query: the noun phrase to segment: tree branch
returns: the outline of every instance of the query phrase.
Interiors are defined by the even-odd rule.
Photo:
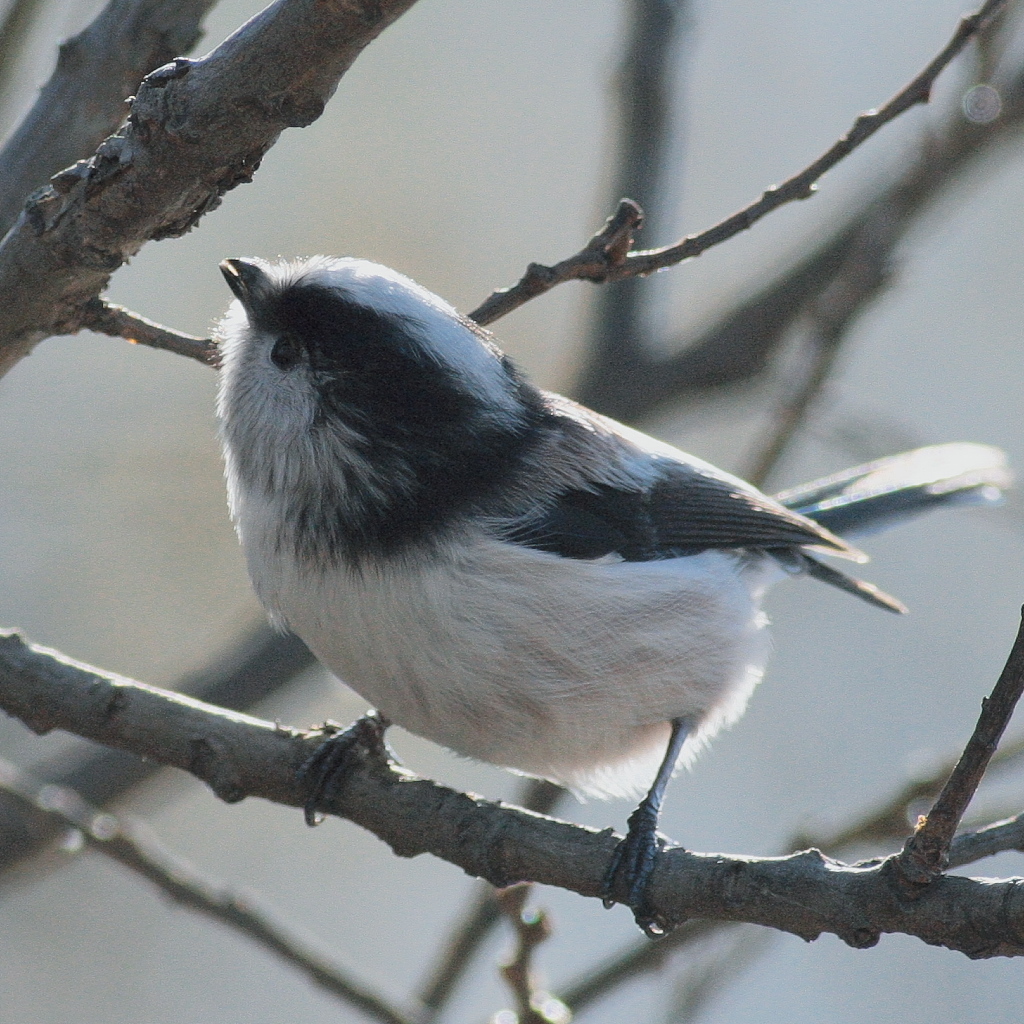
[[[425,1010],[419,1024],[429,1024],[438,1017],[451,998],[479,948],[501,919],[501,910],[495,889],[487,883],[481,883],[469,901],[467,908],[444,944],[438,961],[420,987],[420,1001]],[[566,793],[564,789],[546,780],[524,779],[516,801],[518,805],[539,814],[550,815]]]
[[[0,289],[6,297],[0,309],[0,373],[5,372],[47,334],[74,332],[81,327],[85,305],[102,291],[113,272],[150,240],[183,235],[232,188],[251,179],[264,155],[285,128],[307,126],[319,116],[341,77],[366,46],[416,0],[278,0],[199,60],[178,59],[148,75],[140,87],[125,125],[101,144],[95,155],[56,175],[46,189],[35,194],[0,246]]]
[[[944,874],[909,902],[897,882],[890,858],[878,864],[846,866],[812,850],[782,858],[751,858],[693,853],[678,848],[666,850],[651,881],[651,906],[672,926],[697,917],[762,924],[812,939],[827,931],[858,948],[874,945],[883,932],[899,932],[976,957],[1024,955],[1024,936],[1016,923],[1024,917],[1024,889],[1015,880],[983,881]],[[253,795],[291,806],[301,807],[307,798],[296,772],[314,750],[320,738],[105,673],[29,644],[13,633],[0,634],[0,706],[39,733],[58,728],[189,771],[229,802]],[[619,839],[611,830],[595,831],[455,791],[420,778],[396,765],[366,758],[352,774],[339,802],[329,809],[372,831],[402,857],[429,852],[501,887],[524,879],[557,886],[591,897],[599,895],[606,869]]]
[[[262,620],[243,630],[228,648],[198,673],[188,673],[178,681],[173,689],[234,710],[244,710],[266,697],[315,662],[312,654],[295,635],[281,636]],[[69,787],[92,804],[107,805],[150,778],[162,765],[119,750],[82,743],[82,748],[34,766],[32,772],[50,784]],[[0,795],[0,873],[11,869],[53,843],[59,834],[50,819]]]
[[[1024,850],[1024,814],[1002,821],[993,823],[975,831],[958,834],[950,843],[947,861],[947,868],[957,868],[1003,852]]]
[[[96,298],[86,303],[81,319],[81,327],[111,336],[123,338],[133,343],[168,351],[194,359],[215,369],[219,364],[219,354],[215,341],[182,333],[158,324],[121,306]]]
[[[10,228],[31,192],[45,185],[51,176],[89,154],[125,120],[126,104],[148,72],[191,50],[201,36],[201,22],[216,0],[111,0],[87,28],[61,45],[55,70],[39,94],[34,105],[0,151],[0,237]],[[0,58],[10,63],[6,25],[0,35]],[[15,7],[26,6],[22,0]]]
[[[399,1011],[298,935],[252,892],[237,890],[209,876],[164,847],[144,824],[122,817],[116,817],[89,805],[73,790],[36,781],[7,762],[0,760],[0,791],[9,800],[16,802],[28,813],[45,815],[56,827],[75,830],[90,847],[147,879],[175,902],[209,916],[269,950],[336,997],[383,1024],[410,1024],[413,1018]]]
[[[550,268],[534,263],[517,285],[493,292],[484,305],[488,310],[487,324],[567,280],[616,281],[649,274],[694,257],[748,229],[765,215],[790,202],[813,195],[816,181],[884,126],[915,105],[928,102],[934,81],[967,44],[997,16],[1009,0],[987,0],[978,11],[962,18],[949,42],[917,76],[880,108],[861,114],[848,132],[808,166],[779,185],[770,187],[754,202],[704,231],[662,248],[624,252],[604,251],[593,247],[593,241],[576,254]]]
[[[948,852],[957,828],[986,770],[1017,704],[1024,691],[1024,616],[1012,650],[990,697],[983,699],[981,715],[962,755],[927,816],[922,819],[895,862],[908,881],[916,885],[928,884],[941,875],[947,865]]]
[[[469,318],[482,325],[488,325],[533,298],[545,293],[556,285],[572,279],[585,279],[597,282],[605,280],[602,268],[622,260],[633,241],[633,235],[643,225],[644,213],[639,204],[633,200],[624,198],[602,227],[588,242],[581,251],[553,267],[531,262],[522,278],[513,288],[496,290],[479,306],[468,314]]]

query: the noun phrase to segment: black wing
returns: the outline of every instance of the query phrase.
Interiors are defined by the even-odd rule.
[[[683,557],[711,549],[759,548],[776,557],[781,564],[847,591],[876,606],[898,613],[907,611],[902,604],[873,585],[847,575],[818,561],[802,549],[811,546],[827,549],[836,554],[856,557],[860,554],[819,525],[776,504],[768,497],[731,485],[728,479],[707,476],[683,466],[647,489],[627,490],[600,484],[591,490],[570,490],[562,493],[551,505],[512,526],[503,534],[508,540],[567,558],[593,559],[614,553],[629,562]]]
[[[709,549],[822,547],[844,556],[858,558],[858,553],[823,527],[726,476],[718,476],[697,467],[666,459],[656,460],[657,473],[651,485],[634,489],[598,484],[588,489],[565,490],[554,501],[515,523],[504,535],[511,541],[571,558],[594,558],[614,553],[628,561],[644,561],[690,555]]]

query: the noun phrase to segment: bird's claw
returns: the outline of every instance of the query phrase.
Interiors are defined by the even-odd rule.
[[[652,874],[665,841],[657,834],[657,814],[644,800],[629,818],[627,834],[615,849],[605,875],[600,893],[605,908],[610,908],[619,902],[629,906],[639,927],[651,938],[661,937],[669,931],[667,922],[655,912],[649,901],[649,887]]]
[[[337,799],[349,773],[361,758],[359,753],[386,760],[390,756],[384,740],[384,733],[391,723],[377,711],[370,711],[345,728],[334,722],[325,722],[319,731],[326,734],[326,738],[296,772],[298,780],[307,790],[308,794],[304,807],[305,823],[311,827],[321,823],[325,816],[317,809]]]

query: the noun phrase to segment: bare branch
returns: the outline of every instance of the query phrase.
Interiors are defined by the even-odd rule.
[[[411,1019],[366,987],[328,957],[301,938],[252,892],[237,890],[200,872],[198,868],[166,849],[142,823],[100,811],[81,799],[74,791],[33,780],[6,761],[0,760],[0,792],[24,806],[25,811],[44,815],[60,827],[74,829],[91,848],[107,856],[150,881],[175,902],[213,918],[253,940],[311,978],[318,985],[375,1020],[390,1024],[410,1024]]]
[[[850,130],[811,164],[781,184],[767,189],[758,200],[703,232],[683,239],[674,245],[658,249],[628,254],[623,268],[615,272],[621,276],[648,274],[693,257],[749,228],[765,215],[792,201],[809,198],[814,193],[816,181],[884,126],[912,107],[929,101],[933,85],[938,76],[963,49],[969,41],[989,24],[1007,4],[1009,0],[987,0],[978,11],[962,18],[949,42],[917,76],[880,108],[859,115]]]
[[[223,193],[252,178],[262,158],[286,127],[307,126],[319,116],[341,77],[365,47],[416,0],[278,0],[198,61],[179,59],[148,75],[138,90],[126,125],[101,144],[94,157],[54,176],[49,187],[34,196],[0,245],[0,287],[6,299],[0,309],[0,373],[5,372],[47,334],[73,332],[81,327],[84,305],[101,292],[113,272],[150,240],[182,235],[219,204]]]
[[[566,986],[559,994],[574,1011],[581,1010],[630,978],[661,969],[676,951],[697,942],[703,944],[726,925],[714,921],[690,921],[655,944],[644,940],[629,945]],[[955,760],[939,765],[927,775],[913,780],[878,808],[830,836],[817,836],[805,833],[797,834],[786,847],[792,853],[814,847],[834,856],[854,846],[901,842],[909,832],[908,815],[911,806],[925,799],[934,799],[956,764]],[[958,867],[1024,844],[1024,819],[1024,815],[955,837],[950,852],[950,867]],[[990,763],[989,771],[1018,767],[1024,756],[1024,736],[999,748]]]
[[[182,333],[162,326],[121,306],[96,298],[86,304],[81,320],[81,327],[100,333],[123,338],[133,343],[168,351],[191,358],[213,368],[219,366],[219,354],[215,341]]]
[[[10,228],[29,195],[60,170],[89,155],[125,119],[127,102],[148,72],[191,50],[201,35],[201,22],[216,0],[111,0],[83,32],[61,44],[56,69],[40,92],[36,102],[0,152],[0,237]],[[6,26],[0,34],[0,65],[11,66]]]
[[[671,927],[695,917],[763,924],[811,939],[829,931],[859,949],[876,944],[883,932],[899,932],[976,957],[1024,955],[1017,922],[1024,913],[1024,891],[1012,880],[979,880],[944,874],[909,902],[893,879],[892,857],[879,864],[846,866],[812,850],[782,858],[753,858],[694,853],[676,848],[664,851],[651,882],[651,906]],[[189,771],[229,802],[253,795],[300,808],[308,797],[296,775],[321,738],[114,676],[26,643],[15,633],[0,634],[0,706],[39,733],[58,728]],[[528,879],[594,897],[600,893],[607,866],[620,839],[610,829],[599,832],[451,790],[368,755],[351,773],[345,791],[330,810],[371,831],[404,857],[428,852],[500,887]]]
[[[529,300],[544,293],[565,280],[576,279],[604,281],[607,267],[621,263],[633,241],[633,235],[643,224],[644,214],[638,203],[630,199],[621,199],[616,210],[580,252],[552,268],[532,262],[518,283],[510,289],[497,290],[467,316],[481,325],[488,325]]]
[[[249,626],[201,671],[187,674],[176,683],[174,689],[225,707],[241,711],[257,703],[315,662],[312,655],[296,636],[276,634],[264,620]],[[50,784],[71,788],[90,803],[104,806],[150,778],[162,765],[119,750],[82,744],[80,749],[60,755],[57,759],[35,765],[32,772]],[[51,845],[60,834],[50,819],[0,795],[0,873],[11,869]]]
[[[1017,851],[1024,851],[1024,814],[1020,814],[1012,818],[993,823],[975,831],[958,834],[951,842],[947,859],[947,868],[961,867],[987,857],[1012,850]]]
[[[536,948],[550,937],[551,929],[547,914],[542,910],[527,910],[527,903],[533,891],[532,883],[520,883],[497,891],[496,899],[504,915],[511,921],[516,939],[515,951],[512,959],[501,967],[501,974],[511,990],[516,1003],[516,1016],[518,1024],[567,1024],[570,1015],[565,1005],[537,987],[533,969],[533,955]]]
[[[817,180],[885,125],[915,105],[928,102],[934,81],[975,35],[985,28],[1009,0],[987,0],[976,13],[962,18],[949,42],[917,76],[880,108],[861,114],[848,132],[812,163],[780,185],[770,187],[756,201],[699,234],[689,236],[670,246],[649,250],[629,251],[616,260],[613,253],[599,253],[592,248],[593,240],[577,254],[551,267],[533,264],[517,285],[493,293],[484,305],[490,314],[484,323],[490,323],[535,297],[566,281],[583,279],[601,283],[646,275],[694,257],[748,229],[765,215],[790,202],[812,196]]]
[[[451,998],[479,948],[501,919],[501,911],[495,889],[487,883],[480,883],[470,900],[467,908],[444,944],[438,962],[422,985],[420,1002],[426,1010],[419,1024],[427,1024],[437,1018]],[[542,815],[550,815],[566,793],[564,789],[545,780],[525,779],[516,800],[518,805]]]
[[[895,862],[908,881],[919,885],[931,882],[945,870],[950,846],[957,828],[983,776],[1020,697],[1024,694],[1024,617],[1008,659],[990,697],[983,699],[981,715],[961,757],[928,815],[921,821]]]

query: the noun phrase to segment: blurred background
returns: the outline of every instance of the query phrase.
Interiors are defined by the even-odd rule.
[[[614,207],[618,134],[615,92],[634,5],[620,0],[421,0],[359,58],[319,122],[281,138],[255,177],[184,238],[150,245],[112,280],[111,298],[174,328],[205,336],[229,300],[216,264],[226,256],[358,255],[394,266],[468,311],[533,261],[553,262],[576,251]],[[259,614],[227,515],[214,416],[215,372],[182,358],[85,333],[47,341],[0,383],[0,621],[76,658],[162,686],[204,666]],[[1024,519],[1014,498],[998,509],[938,513],[868,542],[870,579],[912,608],[900,619],[807,580],[772,593],[775,655],[745,717],[670,789],[663,831],[692,849],[767,856],[784,851],[797,831],[826,836],[962,746],[1010,648],[1024,594]],[[997,443],[1023,468],[1024,183],[1019,135],[1006,128],[917,214],[888,259],[892,277],[849,326],[827,382],[766,482],[776,490],[902,447],[951,439]],[[670,90],[669,135],[654,223],[638,242],[657,245],[712,224],[809,162],[849,127],[855,114],[887,100],[945,44],[964,0],[757,3],[695,0],[680,12]],[[366,1019],[244,939],[165,901],[148,885],[97,855],[66,849],[0,880],[0,1020],[30,1024],[195,1024]],[[476,884],[451,865],[427,858],[401,861],[371,835],[336,819],[310,832],[295,811],[250,800],[228,808],[188,777],[163,773],[119,804],[206,871],[255,890],[373,986],[402,1004],[429,968]],[[580,1020],[828,1021],[1019,1022],[1022,963],[977,961],[894,935],[865,951],[773,933],[754,955],[709,941],[686,948],[578,1015]],[[823,180],[815,199],[779,210],[744,235],[648,282],[641,288],[643,343],[664,354],[713,329],[735,305],[769,286],[914,162],[937,126],[966,125],[963,98],[986,71],[971,51],[940,80],[932,105],[906,114]],[[804,370],[812,327],[795,320],[765,375],[646,408],[637,425],[733,471],[748,471]],[[500,342],[542,385],[577,393],[597,315],[597,287],[570,283],[493,325]],[[555,934],[538,952],[538,966],[552,992],[638,939],[629,911],[542,888],[533,900],[550,912]],[[69,0],[43,4],[3,104],[9,131],[52,70],[57,42],[87,24],[98,5]],[[520,782],[395,730],[392,743],[413,771],[495,798],[512,798]],[[363,702],[315,669],[254,711],[296,725],[360,714]],[[508,928],[495,930],[443,1019],[480,1022],[510,1002],[496,966],[511,946]],[[32,736],[18,723],[0,722],[3,754],[26,767],[55,756],[70,739]],[[257,2],[222,0],[208,19],[203,53],[259,9]],[[565,802],[560,814],[594,826],[624,828],[627,804]],[[982,790],[978,814],[1019,811],[1021,779],[1005,773]],[[718,954],[726,974],[688,1018],[693,973]],[[1010,853],[972,867],[971,874],[1021,874],[1024,857]],[[1000,67],[1021,67],[1017,35],[1008,30]],[[966,110],[998,134],[1001,118]]]

